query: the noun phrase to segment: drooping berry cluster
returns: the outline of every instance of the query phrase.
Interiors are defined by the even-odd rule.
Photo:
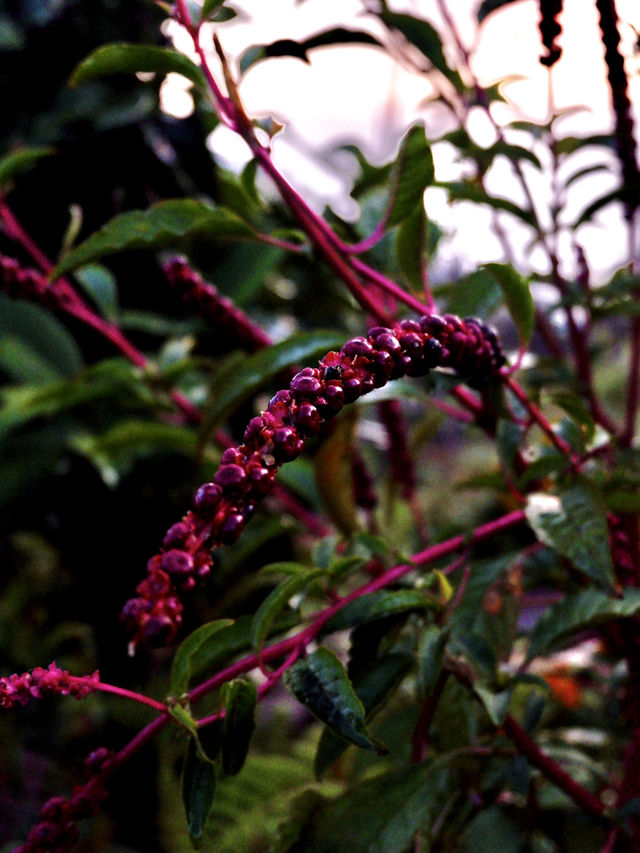
[[[640,173],[637,162],[631,102],[629,97],[627,76],[625,70],[623,57],[619,50],[620,36],[618,29],[618,18],[614,0],[596,0],[603,43],[605,48],[605,59],[615,118],[615,138],[617,153],[621,166],[623,185],[623,201],[627,218],[630,219],[640,203]]]
[[[139,641],[156,647],[173,641],[181,623],[182,606],[177,591],[191,589],[212,570],[211,548],[235,542],[254,512],[256,503],[270,491],[280,466],[301,454],[307,439],[319,433],[325,423],[357,398],[403,375],[420,376],[439,366],[453,369],[468,383],[479,388],[496,377],[505,360],[494,332],[475,319],[429,315],[416,320],[403,320],[396,328],[374,327],[366,337],[356,337],[346,342],[339,352],[329,352],[316,368],[306,367],[291,380],[289,387],[276,393],[263,413],[249,421],[242,445],[225,450],[213,482],[202,485],[195,495],[193,509],[167,531],[160,551],[147,564],[147,576],[137,588],[138,596],[127,601],[121,616],[132,637],[133,648]]]
[[[169,281],[181,296],[184,303],[192,312],[201,317],[215,327],[237,346],[249,352],[253,352],[271,343],[269,337],[236,306],[228,299],[221,295],[213,285],[206,283],[200,275],[194,271],[183,257],[175,257],[165,264],[163,270]]]
[[[106,790],[96,774],[108,769],[114,753],[105,748],[99,748],[89,755],[85,764],[93,776],[86,784],[74,786],[69,798],[61,797],[53,797],[46,802],[41,810],[39,823],[32,828],[25,842],[14,849],[11,853],[62,853],[70,848],[76,840],[78,835],[77,821],[98,814],[102,803],[107,796]]]
[[[0,679],[0,708],[9,709],[17,703],[23,706],[32,698],[40,698],[49,694],[70,695],[78,699],[84,698],[94,691],[93,683],[99,682],[99,674],[96,670],[92,675],[84,677],[71,676],[67,671],[60,668],[53,661],[47,668],[37,667],[30,672],[26,672],[20,675],[14,674]]]
[[[562,11],[563,5],[563,0],[539,0],[540,13],[539,28],[542,42],[547,54],[540,56],[540,63],[550,68],[558,61],[562,54],[562,50],[557,42],[557,38],[562,33],[562,29],[558,19]]]

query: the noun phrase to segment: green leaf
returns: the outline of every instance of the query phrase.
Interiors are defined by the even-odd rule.
[[[181,782],[181,790],[190,839],[194,847],[199,848],[205,824],[214,800],[216,785],[216,771],[212,763],[206,760],[201,756],[194,738],[189,738],[184,760]]]
[[[190,661],[191,679],[196,678],[206,671],[215,672],[235,656],[246,651],[251,648],[250,632],[252,619],[249,615],[239,617],[234,623],[213,632],[208,636],[203,635],[200,642],[195,641],[190,654]],[[225,622],[233,620],[218,620],[209,624],[215,625],[220,621]],[[194,633],[199,632],[199,628]]]
[[[74,87],[84,82],[101,76],[120,73],[152,72],[166,74],[171,72],[180,74],[190,80],[204,92],[207,88],[206,80],[201,70],[188,57],[174,49],[123,43],[113,43],[99,47],[77,65],[73,72],[69,82]]]
[[[510,213],[528,225],[535,226],[535,217],[531,210],[522,208],[507,199],[488,195],[479,185],[468,181],[443,182],[437,181],[433,185],[446,189],[451,201],[469,201],[479,204],[485,204],[496,210],[502,210]]]
[[[568,595],[550,607],[538,621],[531,635],[528,652],[528,661],[548,651],[575,633],[608,621],[635,616],[640,612],[640,589],[626,589],[621,598],[614,598],[601,591],[592,588]]]
[[[442,669],[442,662],[446,645],[449,638],[449,629],[434,625],[429,625],[421,634],[419,643],[418,656],[421,689],[427,696],[433,691]]]
[[[535,323],[535,305],[530,290],[528,281],[518,272],[514,268],[506,264],[490,263],[483,266],[496,280],[501,288],[506,306],[516,327],[521,347],[525,349],[531,338]]]
[[[49,147],[30,147],[16,150],[0,159],[0,188],[6,188],[12,181],[14,177],[30,168],[42,158],[56,153],[56,149]]]
[[[322,569],[313,569],[304,574],[297,574],[288,578],[275,588],[261,604],[254,616],[251,632],[251,639],[253,647],[259,652],[265,639],[277,617],[293,596],[299,593],[312,582],[327,573]]]
[[[483,0],[478,9],[477,16],[478,23],[482,23],[487,16],[498,9],[511,4],[515,0]]]
[[[33,366],[40,362],[46,372],[44,376],[32,375],[27,369],[15,378],[40,384],[52,378],[70,377],[78,373],[83,365],[82,354],[75,340],[63,324],[48,311],[39,306],[11,299],[4,294],[0,294],[0,339],[4,340],[5,359],[10,359],[12,355],[19,360],[13,365],[18,370],[22,348],[32,353],[31,360]],[[6,345],[12,340],[14,345],[10,350]],[[30,357],[25,353],[25,359]]]
[[[502,853],[520,853],[531,848],[525,845],[526,835],[523,839],[523,829],[504,808],[493,806],[481,812],[472,820],[464,834],[459,853],[493,853],[498,850]]]
[[[580,482],[554,495],[539,493],[530,496],[525,510],[529,523],[540,541],[548,545],[570,560],[577,569],[602,586],[612,587],[614,578],[605,509],[601,498],[595,490],[584,482]]]
[[[424,262],[426,231],[426,215],[423,203],[419,204],[413,213],[402,222],[396,236],[395,245],[395,257],[402,276],[414,292],[421,292],[424,287],[424,275],[425,267]]]
[[[223,685],[221,696],[225,708],[224,725],[224,737],[222,751],[222,758],[224,773],[230,776],[236,775],[243,767],[248,751],[249,745],[255,726],[255,711],[258,699],[257,687],[252,682],[242,679],[237,679]]]
[[[343,665],[334,653],[325,647],[320,647],[306,658],[297,662],[284,673],[284,682],[296,699],[335,734],[356,745],[368,750],[383,754],[387,751],[383,745],[371,739],[367,733],[364,723],[365,712],[362,704],[358,698]]]
[[[447,776],[447,755],[431,764],[421,763],[377,775],[356,785],[341,795],[316,806],[299,829],[297,840],[287,849],[287,853],[336,853],[343,850],[352,853],[403,853],[414,848],[414,835],[428,821],[430,814],[441,794],[441,787]]]
[[[112,322],[116,322],[119,318],[118,292],[115,277],[107,268],[98,264],[90,264],[75,271],[74,275],[76,280],[89,295],[103,316]]]
[[[194,238],[233,238],[256,239],[256,232],[234,214],[224,208],[214,208],[207,204],[191,199],[176,199],[156,203],[144,211],[129,211],[113,218],[67,254],[51,273],[51,278],[56,279],[77,268],[103,257],[123,251],[135,249],[154,249],[179,246],[184,246],[184,241]]]
[[[207,409],[201,430],[201,435],[204,440],[228,418],[239,406],[250,398],[283,370],[306,362],[342,345],[344,337],[333,332],[319,330],[311,332],[301,332],[282,342],[260,350],[249,357],[239,358],[231,362],[228,369],[217,374],[215,380],[216,395]]]
[[[399,590],[395,591],[383,591],[373,592],[362,596],[348,603],[326,623],[323,629],[323,633],[330,633],[352,627],[398,613],[416,610],[425,610],[433,607],[434,603],[427,598],[423,592],[415,590]]]
[[[391,694],[400,683],[411,667],[413,660],[411,655],[399,653],[392,653],[375,661],[362,673],[354,684],[356,694],[362,703],[365,713],[365,722],[371,720],[387,701]],[[344,739],[333,734],[330,729],[324,728],[319,741],[314,762],[315,777],[321,778],[325,772],[340,756],[349,745]]]
[[[385,224],[390,228],[401,223],[415,212],[417,208],[422,206],[424,191],[433,181],[435,173],[432,154],[426,136],[424,124],[420,123],[410,128],[403,138],[398,156],[392,168],[390,182],[390,206]]]
[[[223,629],[233,625],[233,619],[220,619],[203,625],[190,634],[181,644],[174,657],[171,670],[170,687],[171,692],[176,698],[187,692],[190,679],[194,673],[194,663],[201,658],[203,648],[210,647],[212,638]]]
[[[496,691],[480,683],[475,683],[473,687],[474,694],[478,697],[487,712],[492,723],[496,726],[500,726],[503,724],[511,702],[512,693],[511,689]]]
[[[452,283],[439,286],[433,288],[433,293],[440,301],[444,298],[447,311],[462,317],[473,316],[480,316],[487,319],[498,307],[502,301],[502,292],[494,276],[484,269],[480,268]]]
[[[428,59],[430,63],[442,73],[454,86],[458,92],[462,92],[465,88],[459,74],[450,68],[445,58],[441,39],[439,33],[428,21],[405,14],[399,14],[388,11],[386,7],[380,16],[384,23],[391,27],[396,29]]]

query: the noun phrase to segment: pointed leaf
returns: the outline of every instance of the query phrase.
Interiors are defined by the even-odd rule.
[[[257,689],[254,683],[243,679],[237,679],[224,685],[221,695],[225,710],[224,723],[224,738],[222,750],[223,767],[225,774],[230,776],[239,773],[246,759],[250,741],[255,727],[255,711],[258,699]]]
[[[370,721],[384,705],[411,667],[413,660],[411,654],[393,653],[375,661],[362,673],[354,684],[355,691],[364,708],[366,721]],[[335,736],[330,729],[325,728],[322,732],[315,756],[314,767],[316,777],[320,778],[348,747],[348,743],[343,738]]]
[[[96,264],[91,264],[75,270],[75,279],[90,296],[104,317],[116,323],[119,317],[118,295],[115,277],[106,267]]]
[[[483,268],[493,275],[500,286],[506,306],[516,327],[521,347],[526,348],[531,338],[535,322],[535,306],[530,290],[528,281],[510,265],[494,263],[484,264]]]
[[[562,600],[551,606],[538,621],[532,633],[529,645],[528,656],[529,660],[553,648],[573,634],[608,621],[635,616],[640,612],[640,589],[626,589],[621,598],[614,598],[600,590],[588,589],[577,593],[565,596]]]
[[[585,208],[573,225],[571,226],[574,230],[592,218],[595,213],[612,203],[622,201],[625,196],[625,188],[621,187],[613,191],[607,193],[603,196],[597,199]]]
[[[15,176],[30,168],[43,157],[50,156],[56,153],[56,149],[49,147],[30,147],[16,150],[1,158],[0,161],[0,188],[4,188],[9,184]]]
[[[500,726],[503,724],[510,705],[512,694],[512,690],[508,689],[497,692],[482,684],[476,683],[473,687],[474,693],[482,703],[492,723],[496,726]]]
[[[391,177],[391,200],[386,222],[388,228],[399,224],[414,213],[418,207],[422,206],[424,192],[434,179],[434,168],[433,159],[427,139],[424,125],[420,123],[410,128],[403,138],[398,156],[392,168]]]
[[[426,228],[427,223],[425,210],[423,204],[419,204],[413,213],[405,219],[398,230],[395,242],[395,251],[396,261],[403,277],[414,292],[423,291],[425,266],[424,260],[425,250]]]
[[[362,704],[358,698],[343,665],[334,653],[325,647],[321,647],[306,658],[297,662],[285,672],[284,679],[285,684],[298,701],[302,704],[319,720],[329,727],[333,733],[349,742],[368,750],[383,754],[387,751],[385,747],[371,739],[366,731],[364,723],[365,712]]]
[[[477,17],[478,23],[482,23],[487,16],[498,9],[511,4],[515,0],[483,0],[480,5],[477,12]]]
[[[216,787],[216,773],[215,768],[210,762],[203,759],[198,750],[194,739],[190,737],[187,747],[184,760],[181,782],[181,792],[186,816],[189,835],[194,847],[200,847],[204,826],[212,806]]]
[[[233,619],[220,619],[203,625],[190,634],[181,644],[174,657],[171,671],[170,688],[173,695],[179,697],[188,690],[189,681],[194,673],[194,659],[206,644],[208,644],[213,636],[223,629],[233,625]]]
[[[434,186],[444,187],[447,191],[451,201],[469,201],[479,204],[485,204],[496,210],[502,210],[510,213],[530,226],[536,226],[535,218],[530,209],[523,209],[516,204],[506,199],[489,195],[483,188],[469,181],[440,182],[434,182]]]
[[[427,598],[423,592],[415,590],[399,590],[395,591],[383,591],[373,592],[362,596],[347,604],[326,623],[323,629],[324,634],[352,627],[398,613],[416,610],[425,610],[433,607],[435,603]]]
[[[277,617],[293,596],[298,594],[317,578],[327,574],[324,569],[313,569],[304,574],[297,574],[288,578],[273,590],[261,604],[254,617],[251,630],[251,639],[254,649],[260,651],[263,643]]]
[[[572,562],[575,567],[600,585],[611,587],[614,581],[614,575],[610,549],[608,528],[604,505],[598,493],[586,483],[580,482],[556,495],[537,493],[530,497],[525,511],[529,522],[539,540],[553,548]]]
[[[171,72],[180,74],[190,80],[205,92],[207,87],[205,78],[201,70],[188,57],[174,49],[143,45],[120,43],[114,43],[100,46],[76,66],[69,81],[73,88],[81,83],[101,76],[118,73],[152,72],[166,74]]]
[[[442,73],[455,87],[458,92],[463,91],[465,87],[457,71],[452,70],[446,61],[440,36],[437,30],[426,20],[408,15],[390,12],[386,8],[380,15],[385,24],[396,29],[428,59],[430,63]]]
[[[153,249],[180,246],[187,240],[198,237],[255,239],[256,235],[253,229],[234,214],[223,208],[216,208],[192,199],[178,199],[159,202],[144,211],[129,211],[113,218],[67,254],[51,273],[51,278],[56,279],[72,270],[106,256],[130,249]]]
[[[230,363],[229,373],[216,376],[216,395],[212,403],[207,409],[201,432],[203,437],[207,436],[219,426],[243,403],[248,400],[259,390],[286,368],[301,365],[342,345],[344,337],[334,332],[318,330],[311,332],[301,332],[280,343],[260,350],[249,357]]]
[[[449,629],[434,625],[429,625],[421,634],[418,651],[418,655],[420,679],[420,685],[424,693],[428,695],[433,691],[442,669],[442,662],[446,645],[449,638]]]

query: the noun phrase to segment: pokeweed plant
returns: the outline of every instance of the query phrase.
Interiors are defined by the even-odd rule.
[[[198,9],[181,0],[163,10],[190,40],[194,60],[166,46],[117,42],[99,47],[76,66],[70,82],[79,91],[112,74],[179,75],[189,80],[202,128],[224,125],[246,142],[252,158],[239,176],[215,164],[214,191],[183,191],[119,213],[88,234],[76,207],[55,263],[16,214],[25,169],[55,168],[55,149],[19,146],[0,161],[3,313],[1,444],[8,520],[41,483],[50,518],[72,491],[70,534],[56,537],[54,525],[14,530],[6,562],[23,565],[4,589],[2,656],[26,670],[0,678],[0,705],[25,732],[24,772],[45,805],[21,807],[3,841],[20,853],[80,849],[337,851],[476,850],[630,850],[640,844],[639,464],[636,437],[640,363],[636,221],[640,185],[627,80],[614,0],[596,0],[615,120],[613,134],[586,138],[558,135],[559,113],[544,124],[495,121],[496,87],[481,88],[445,0],[436,0],[445,31],[382,4],[364,7],[362,31],[331,27],[302,42],[288,39],[247,48],[235,69],[224,52],[224,24],[235,12],[224,0],[206,0]],[[422,122],[407,129],[393,164],[374,166],[352,148],[361,168],[352,190],[363,214],[356,224],[315,212],[273,163],[274,123],[249,117],[238,89],[243,73],[266,58],[284,55],[307,61],[309,49],[348,42],[389,50],[429,82],[458,127],[435,139]],[[430,186],[489,209],[505,257],[453,282],[432,283],[428,272],[441,235],[423,202]],[[605,205],[622,204],[630,245],[628,263],[605,285],[593,285],[580,231]],[[589,145],[616,152],[621,184],[570,221],[565,215],[568,188],[606,164],[571,170],[571,158]],[[562,1],[540,0],[541,62],[550,73],[562,56]],[[39,713],[37,699],[73,695],[88,710],[63,717],[56,748],[41,743],[53,705]],[[547,263],[544,272],[516,267],[510,222],[525,226]],[[525,202],[521,205],[490,192],[486,178],[497,158],[507,158]],[[56,779],[29,768],[27,754],[48,753],[64,781],[86,745],[84,764],[66,796],[52,790]],[[430,148],[440,142],[457,147],[466,178],[456,182],[439,180]],[[129,306],[132,259],[143,256],[154,288],[144,309]],[[550,213],[533,200],[531,168],[549,180],[553,195]],[[491,146],[474,142],[470,116],[482,109],[494,134]],[[79,588],[83,612],[70,612],[58,592]],[[509,2],[484,1],[477,10],[479,22]],[[101,663],[101,633],[119,651]],[[40,660],[43,648],[79,672]],[[445,34],[459,61],[454,68],[441,45]],[[79,541],[82,566],[64,565]],[[7,780],[15,789],[20,773],[8,762]],[[572,247],[574,266],[561,255],[562,243]]]

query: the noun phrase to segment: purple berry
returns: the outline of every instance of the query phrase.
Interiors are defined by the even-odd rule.
[[[163,554],[161,564],[162,569],[171,576],[180,578],[191,574],[194,567],[192,555],[184,551],[176,549],[171,549]]]
[[[194,506],[197,511],[201,513],[207,513],[216,509],[222,498],[223,492],[221,486],[215,483],[206,483],[201,486],[196,493],[194,500]]]

